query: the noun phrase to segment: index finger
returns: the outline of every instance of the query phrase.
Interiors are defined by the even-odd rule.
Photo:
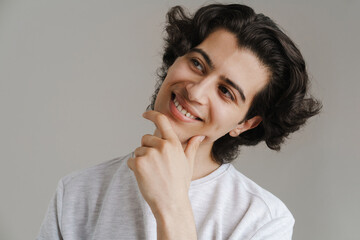
[[[143,117],[153,122],[159,130],[161,134],[163,139],[178,139],[178,138],[171,125],[171,124],[168,119],[165,115],[161,113],[156,111],[151,110],[143,113]]]

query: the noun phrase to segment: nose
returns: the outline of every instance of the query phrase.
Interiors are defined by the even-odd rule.
[[[198,103],[203,105],[207,104],[210,95],[211,85],[213,81],[212,77],[208,76],[197,81],[194,81],[187,84],[185,88],[186,88],[188,95],[189,100],[191,101],[198,102]]]

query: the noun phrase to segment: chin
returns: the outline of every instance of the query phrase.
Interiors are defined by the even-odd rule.
[[[186,136],[181,129],[174,129],[175,132],[178,137],[178,139],[179,139],[181,143],[188,142],[186,141],[190,138]]]
[[[179,140],[182,144],[187,143],[187,142],[192,136],[186,133],[185,133],[183,128],[180,128],[177,126],[172,122],[171,123],[174,131],[178,137]]]

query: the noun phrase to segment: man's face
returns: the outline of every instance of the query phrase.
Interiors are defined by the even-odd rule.
[[[234,34],[221,29],[212,33],[200,44],[183,56],[178,58],[168,70],[167,75],[160,89],[155,102],[154,110],[161,112],[168,117],[174,130],[183,144],[187,142],[192,136],[202,135],[206,137],[204,142],[211,143],[229,132],[233,136],[253,127],[245,122],[238,124],[244,118],[251,104],[254,95],[266,85],[268,78],[268,71],[251,51],[239,48]]]

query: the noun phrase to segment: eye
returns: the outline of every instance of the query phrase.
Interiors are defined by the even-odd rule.
[[[232,99],[230,100],[234,100],[234,98],[230,91],[224,86],[219,86],[219,89],[226,97]]]
[[[191,59],[192,65],[196,68],[202,72],[204,71],[203,67],[200,62],[196,59],[192,58],[194,59]]]

